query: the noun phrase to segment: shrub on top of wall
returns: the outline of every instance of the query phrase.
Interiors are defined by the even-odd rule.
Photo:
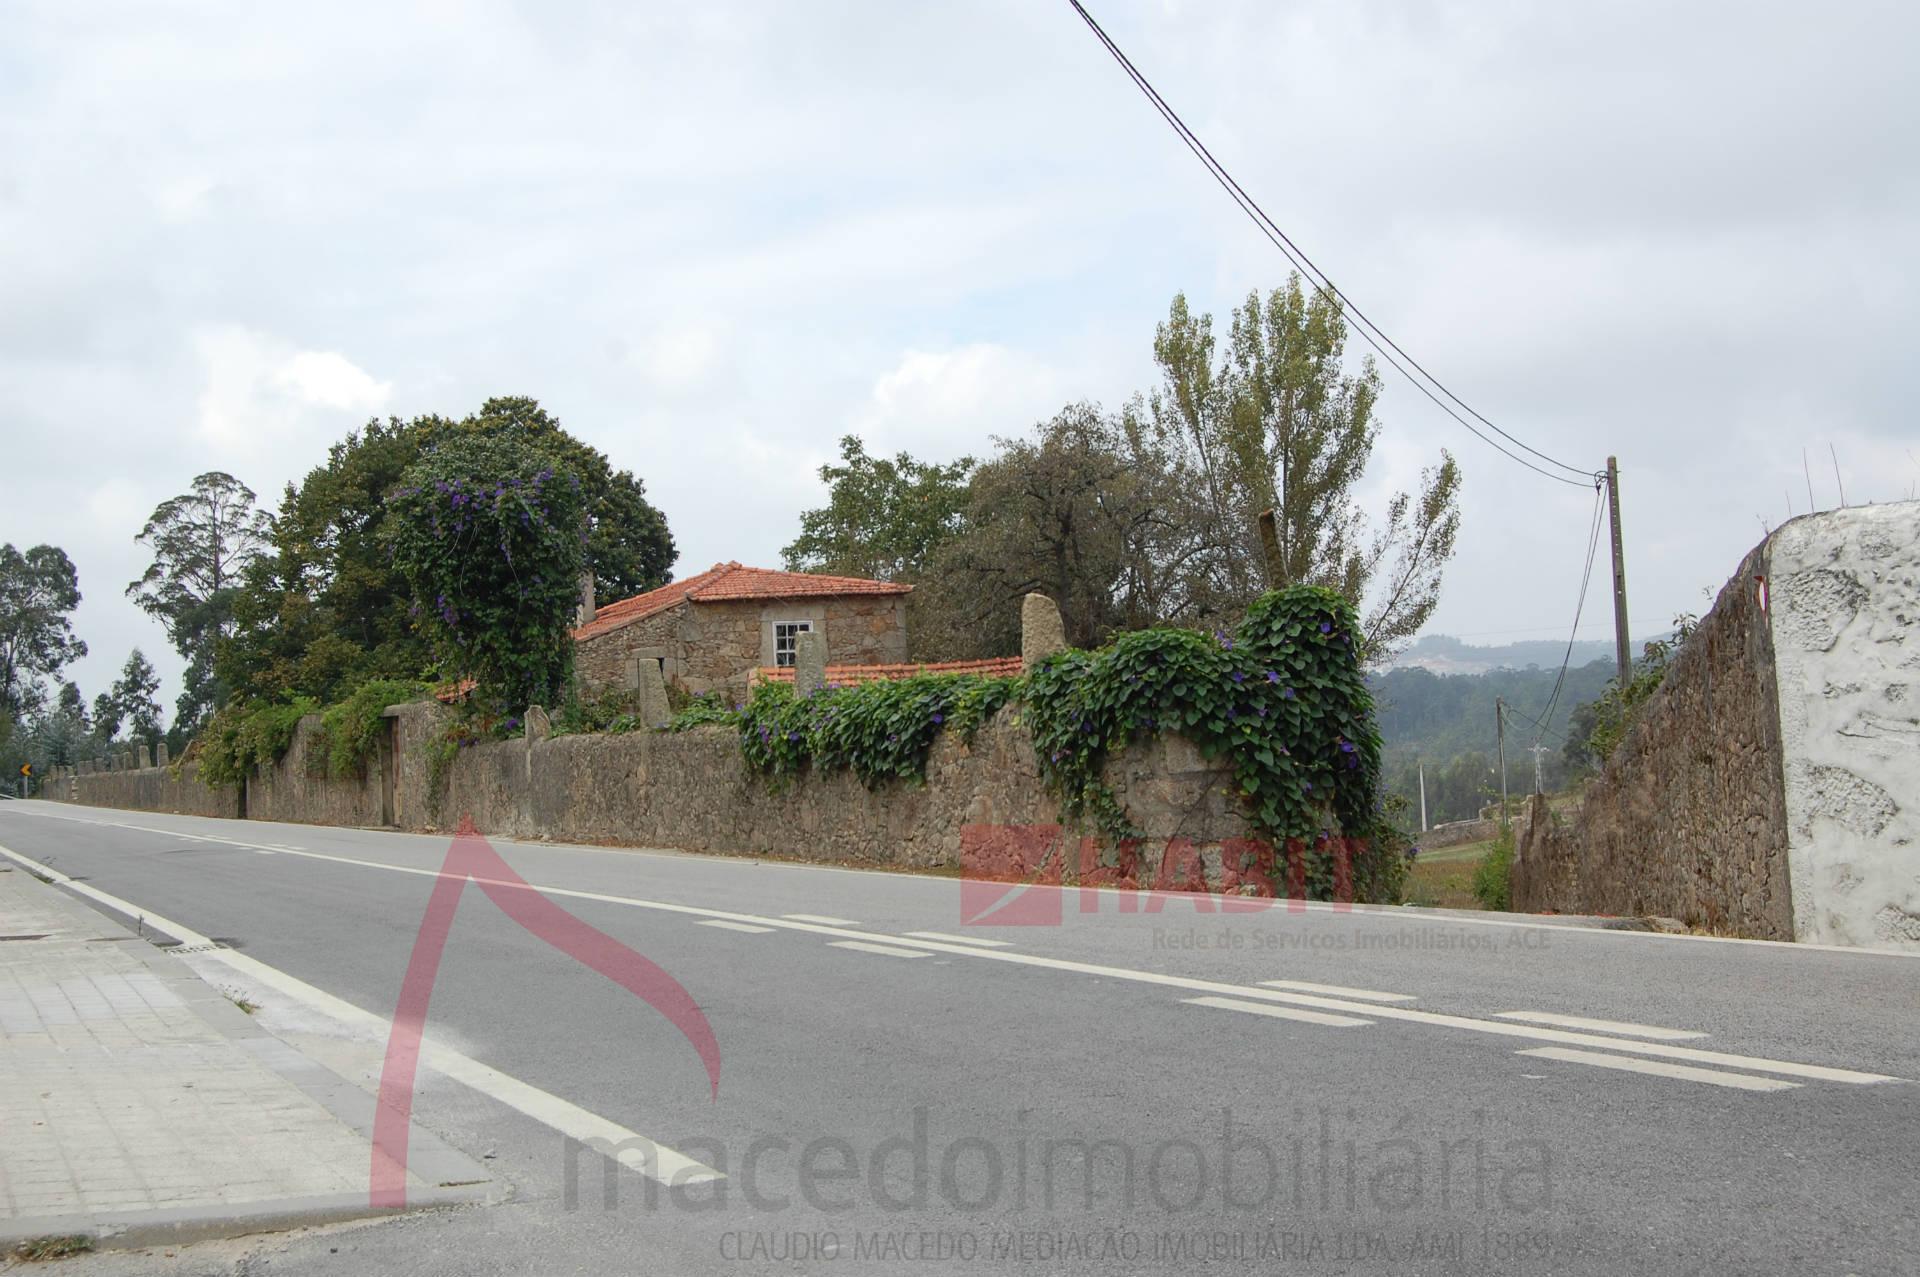
[[[316,712],[322,716],[319,756],[327,776],[364,775],[366,761],[373,754],[386,708],[421,699],[431,691],[428,684],[409,680],[375,679],[362,684],[343,701],[324,708],[311,698],[229,704],[214,715],[196,743],[197,777],[210,786],[240,784],[252,773],[278,763],[288,752],[301,719]]]
[[[922,780],[934,735],[950,727],[968,735],[1015,695],[1018,679],[926,674],[899,680],[871,682],[825,689],[806,696],[797,695],[789,684],[767,682],[757,686],[748,702],[734,710],[748,766],[778,779],[788,778],[811,766],[825,770],[850,769],[871,787],[887,780]],[[697,714],[712,722],[720,716],[710,704],[682,712],[681,720]]]
[[[430,685],[419,681],[374,679],[360,685],[345,700],[327,708],[322,714],[328,774],[334,777],[364,775],[366,763],[376,748],[386,709],[391,706],[419,700],[430,694]]]
[[[287,753],[300,720],[321,707],[309,697],[296,697],[282,702],[255,701],[245,704],[231,703],[215,714],[199,739],[197,778],[210,787],[242,783],[252,771],[277,763]]]
[[[1129,633],[1100,651],[1064,651],[1030,671],[1021,699],[1043,772],[1060,796],[1067,815],[1085,815],[1114,844],[1138,834],[1101,775],[1107,757],[1133,740],[1163,733],[1185,736],[1208,758],[1223,760],[1232,768],[1249,821],[1260,837],[1278,849],[1297,842],[1304,854],[1308,891],[1323,898],[1334,890],[1334,840],[1344,836],[1364,843],[1351,867],[1356,898],[1396,900],[1405,873],[1404,854],[1380,813],[1379,738],[1355,647],[1358,623],[1350,604],[1336,592],[1316,587],[1293,587],[1261,596],[1232,634],[1159,629]]]

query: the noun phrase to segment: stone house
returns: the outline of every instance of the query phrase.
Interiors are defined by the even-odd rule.
[[[581,622],[574,631],[577,677],[588,692],[637,686],[639,660],[659,660],[666,681],[694,694],[716,690],[743,693],[760,668],[783,669],[793,665],[801,632],[820,633],[835,661],[863,665],[899,665],[907,660],[905,600],[912,586],[866,579],[785,572],[726,562],[667,586],[596,609],[590,601],[583,603]]]

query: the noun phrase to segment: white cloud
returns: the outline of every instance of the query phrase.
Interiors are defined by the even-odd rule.
[[[1058,410],[1071,395],[1065,376],[1033,355],[993,343],[976,343],[941,351],[907,350],[893,367],[876,380],[866,402],[854,419],[855,429],[872,448],[924,451],[933,460],[968,451],[983,452],[989,435],[1014,436]]]
[[[714,326],[680,325],[660,330],[639,344],[630,357],[652,386],[663,391],[679,393],[695,389],[707,381],[719,366],[722,345],[720,332]]]
[[[221,327],[200,332],[195,343],[204,365],[205,381],[197,403],[199,431],[211,445],[245,454],[279,450],[293,442],[336,435],[386,406],[392,385],[379,381],[337,352],[304,351],[244,327]]]

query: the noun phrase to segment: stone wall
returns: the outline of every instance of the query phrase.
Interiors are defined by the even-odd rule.
[[[1147,838],[1101,865],[1078,835],[1062,831],[1058,806],[1041,780],[1030,737],[1007,710],[980,728],[970,743],[951,733],[936,737],[924,784],[891,783],[871,791],[849,773],[838,773],[776,787],[745,768],[736,732],[716,727],[675,734],[580,735],[486,743],[460,750],[446,768],[436,802],[428,745],[446,712],[435,704],[390,709],[395,750],[372,761],[364,777],[330,778],[321,774],[317,715],[301,721],[285,759],[247,783],[245,816],[268,820],[445,832],[467,817],[490,835],[907,867],[966,867],[994,877],[1009,847],[1045,853],[1025,866],[1052,882],[1113,882],[1227,890],[1258,882],[1264,895],[1279,881],[1269,855],[1259,867],[1247,865],[1249,832],[1233,794],[1230,775],[1178,738],[1135,747],[1111,762],[1106,776]],[[165,770],[78,778],[78,792],[46,795],[96,805],[241,816],[237,790],[213,791],[189,779],[158,787]],[[969,863],[969,847],[985,854]]]
[[[1555,821],[1537,800],[1519,845],[1513,880],[1516,908],[1621,914],[1664,914],[1713,930],[1754,937],[1920,951],[1920,502],[1828,511],[1791,520],[1748,555],[1569,821]]]
[[[720,727],[685,732],[582,736],[484,745],[462,752],[450,769],[442,811],[444,824],[468,814],[484,833],[925,868],[962,865],[963,844],[983,829],[1047,829],[1060,824],[1059,808],[1041,781],[1029,735],[1005,712],[980,728],[971,744],[945,732],[936,738],[923,785],[893,783],[871,791],[849,773],[832,774],[777,788],[744,767],[736,732]],[[1175,739],[1131,750],[1111,765],[1108,778],[1145,832],[1147,852],[1158,858],[1171,838],[1206,865],[1211,886],[1236,885],[1234,862],[1221,869],[1220,844],[1249,835],[1225,771],[1206,763],[1184,742]]]
[[[364,776],[328,777],[319,714],[307,715],[297,726],[287,753],[277,765],[247,778],[245,815],[254,819],[364,827],[433,828],[435,817],[430,791],[429,743],[438,735],[446,712],[437,703],[396,706],[387,712],[390,735],[364,767]]]
[[[1768,939],[1793,939],[1793,913],[1788,881],[1787,820],[1782,788],[1782,751],[1772,641],[1761,585],[1768,572],[1766,544],[1751,553],[1701,622],[1571,818],[1555,818],[1536,797],[1520,837],[1513,869],[1513,900],[1516,910],[1669,916],[1714,931]]]
[[[221,818],[237,818],[244,814],[238,786],[213,788],[199,782],[193,762],[182,762],[178,772],[166,766],[110,771],[69,772],[46,784],[39,795],[43,798],[97,806]]]
[[[807,621],[826,638],[830,662],[866,664],[905,662],[907,650],[904,595],[882,595],[777,601],[755,600],[681,603],[663,613],[635,621],[577,644],[576,667],[582,685],[593,691],[630,687],[630,662],[636,658],[660,660],[667,682],[694,694],[710,691],[744,694],[752,670],[775,663],[773,626],[776,622]]]

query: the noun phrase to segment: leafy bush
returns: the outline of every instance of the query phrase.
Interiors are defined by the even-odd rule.
[[[1637,719],[1641,708],[1661,686],[1668,671],[1681,649],[1691,638],[1699,622],[1695,616],[1683,613],[1674,618],[1675,631],[1669,637],[1646,642],[1641,658],[1633,664],[1624,689],[1616,676],[1598,699],[1578,707],[1569,719],[1570,740],[1566,752],[1574,762],[1606,762]]]
[[[825,770],[850,769],[871,787],[890,779],[923,780],[927,756],[935,735],[950,723],[968,737],[1012,696],[1019,680],[971,675],[924,674],[900,680],[871,682],[821,690],[803,698],[788,683],[762,683],[736,714],[748,766],[776,778],[789,778],[810,765]]]
[[[516,438],[458,434],[441,439],[410,469],[389,499],[388,536],[394,562],[413,590],[416,623],[431,639],[444,673],[476,679],[474,694],[489,714],[521,713],[530,704],[557,705],[570,682],[573,654],[572,628],[588,531],[580,479],[546,451]]]
[[[550,719],[553,735],[629,732],[639,730],[643,725],[638,715],[639,701],[637,693],[626,689],[610,688],[585,696],[571,694]]]
[[[328,776],[364,775],[366,762],[376,749],[386,710],[390,706],[419,700],[431,693],[428,684],[409,680],[375,679],[362,684],[345,700],[323,710],[322,719]]]
[[[1513,828],[1508,826],[1502,830],[1476,868],[1473,883],[1474,894],[1484,908],[1491,910],[1505,911],[1511,908],[1511,865],[1515,848]]]
[[[1173,732],[1191,739],[1205,757],[1229,762],[1254,831],[1278,849],[1299,839],[1305,850],[1309,894],[1325,898],[1333,890],[1335,831],[1367,841],[1368,851],[1353,867],[1355,894],[1364,899],[1397,898],[1405,855],[1383,843],[1378,805],[1379,739],[1372,718],[1372,703],[1353,649],[1359,625],[1350,604],[1336,592],[1316,587],[1293,587],[1258,598],[1233,635],[1161,629],[1131,633],[1098,652],[1060,652],[1028,675],[1024,711],[1045,775],[1060,795],[1068,816],[1085,814],[1113,842],[1139,834],[1100,775],[1109,755],[1137,737]]]
[[[254,701],[245,705],[229,704],[211,719],[201,738],[198,777],[209,786],[241,783],[254,770],[273,765],[286,755],[301,718],[320,709],[311,698],[297,697],[281,702]]]
[[[690,700],[674,714],[666,729],[671,732],[682,732],[696,727],[714,725],[737,727],[741,721],[740,707],[728,706],[716,693],[704,693]]]

